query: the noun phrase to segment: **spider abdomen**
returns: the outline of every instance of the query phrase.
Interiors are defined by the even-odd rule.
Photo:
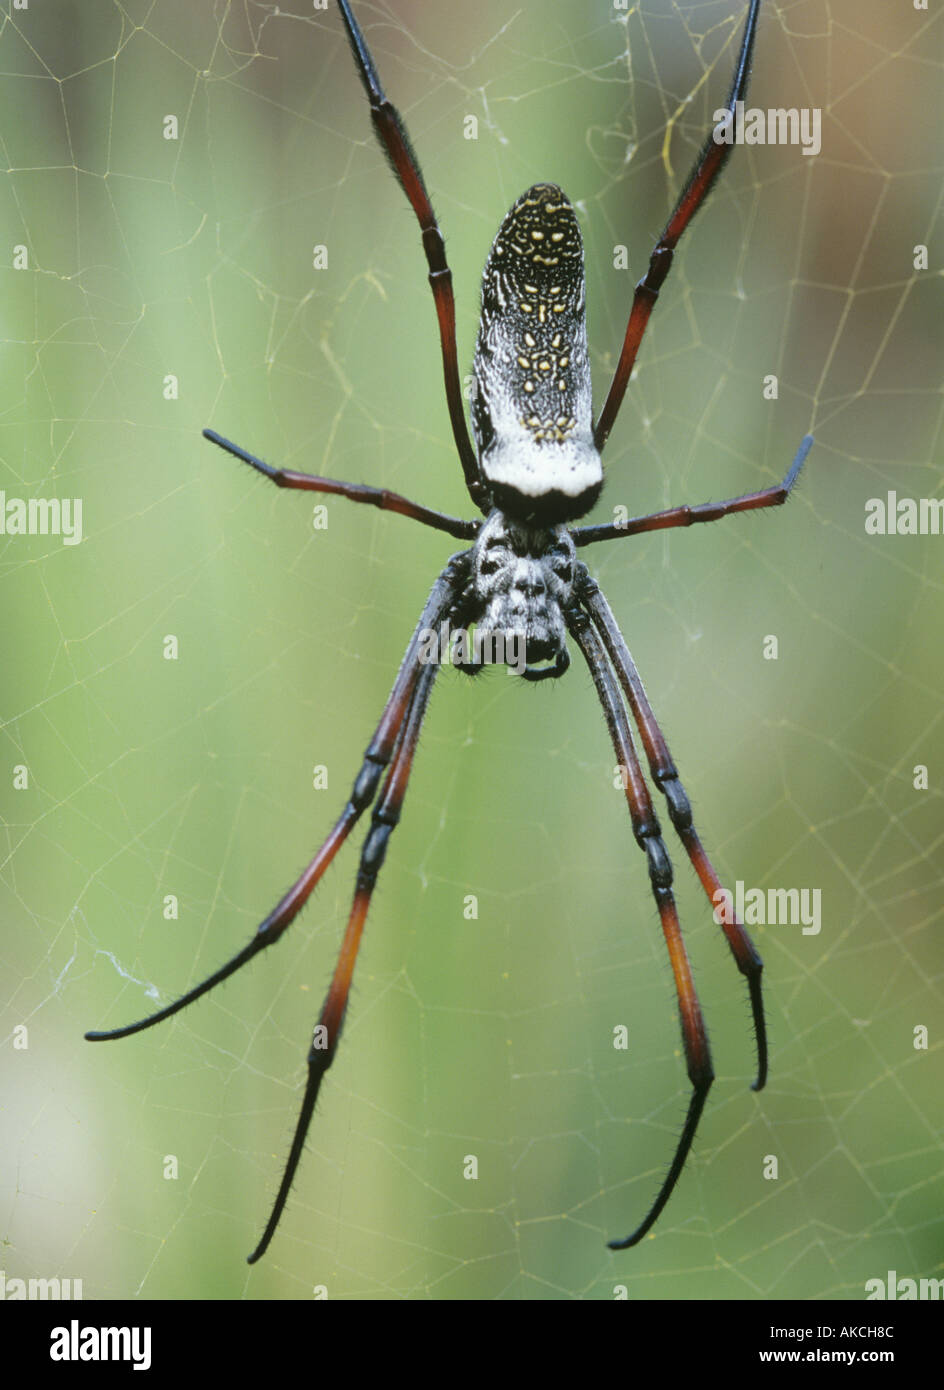
[[[603,479],[601,458],[593,442],[592,397],[586,331],[583,244],[573,205],[557,185],[536,183],[515,202],[499,228],[483,272],[481,317],[474,363],[475,389],[472,402],[472,421],[479,454],[479,465],[497,507],[523,521],[552,526],[584,515],[598,498]]]

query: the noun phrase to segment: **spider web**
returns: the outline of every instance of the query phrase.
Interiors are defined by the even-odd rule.
[[[764,4],[750,102],[822,109],[823,153],[782,146],[739,148],[678,256],[606,456],[608,487],[592,519],[735,495],[779,480],[808,428],[817,436],[797,497],[783,511],[597,547],[588,557],[626,633],[724,883],[821,890],[822,930],[759,926],[772,1050],[768,1089],[750,1093],[754,1055],[744,986],[674,841],[680,906],[718,1071],[688,1168],[649,1241],[615,1258],[604,1246],[639,1222],[670,1162],[688,1098],[671,976],[589,677],[576,661],[568,679],[530,689],[495,672],[474,683],[446,671],[435,692],[405,809],[375,896],[345,1029],[289,1206],[266,1260],[246,1270],[289,1149],[310,1035],[351,899],[357,836],[279,948],[173,1021],[124,1043],[92,1048],[81,1033],[134,1020],[197,981],[241,946],[311,853],[342,805],[422,602],[451,544],[401,519],[334,501],[316,530],[311,498],[277,492],[199,439],[207,424],[282,465],[385,486],[468,516],[442,398],[438,345],[415,222],[376,149],[335,6],[98,2],[15,8],[0,27],[4,245],[0,482],[8,497],[82,497],[85,538],[0,536],[4,654],[2,701],[3,1106],[0,1228],[6,1277],[82,1278],[85,1297],[304,1297],[461,1298],[701,1298],[862,1298],[867,1278],[941,1276],[942,578],[942,537],[865,535],[867,498],[941,496],[941,16],[871,0],[787,0]],[[745,7],[730,0],[444,5],[364,0],[356,7],[387,89],[406,116],[446,237],[457,289],[460,362],[472,360],[480,270],[500,216],[530,182],[555,179],[577,203],[587,247],[590,339],[597,406],[615,363],[632,288],[728,82]]]

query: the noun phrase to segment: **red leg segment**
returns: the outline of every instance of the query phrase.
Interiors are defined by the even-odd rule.
[[[661,512],[628,520],[624,523],[611,523],[571,529],[571,536],[577,546],[652,531],[715,521],[731,514],[785,504],[791,492],[814,441],[810,434],[803,439],[782,484],[717,503],[707,503],[695,506],[684,505]]]
[[[349,483],[272,466],[210,429],[203,429],[203,436],[240,460],[248,464],[281,488],[311,491],[342,496],[351,501],[370,505],[400,514],[460,539],[474,539],[481,523],[452,517],[414,502],[394,492],[365,485]]]

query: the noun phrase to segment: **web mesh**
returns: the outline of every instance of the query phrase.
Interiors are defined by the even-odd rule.
[[[3,1128],[0,1208],[6,1277],[81,1277],[89,1297],[248,1297],[510,1298],[630,1297],[862,1298],[868,1277],[941,1275],[942,537],[866,535],[868,498],[941,496],[941,16],[864,0],[788,0],[763,6],[750,102],[822,109],[823,151],[814,159],[789,146],[739,148],[678,256],[606,454],[608,485],[592,521],[733,495],[778,481],[808,428],[818,440],[795,500],[783,511],[602,546],[587,555],[623,626],[724,883],[821,890],[822,931],[760,925],[772,1048],[769,1088],[750,1093],[754,1053],[744,987],[677,845],[679,899],[718,1072],[688,1169],[649,1241],[615,1258],[604,1246],[641,1220],[670,1160],[688,1099],[671,975],[590,680],[576,662],[567,679],[531,688],[495,672],[473,683],[447,671],[437,686],[401,823],[375,896],[343,1038],[281,1229],[265,1261],[246,1270],[288,1153],[309,1038],[351,900],[357,837],[280,947],[174,1021],[132,1040],[92,1048],[81,1033],[130,1021],[196,982],[244,943],[328,830],[347,792],[423,600],[452,543],[396,517],[332,500],[320,528],[309,496],[279,493],[199,439],[206,424],[282,465],[390,487],[456,514],[469,514],[441,392],[438,342],[415,223],[376,146],[335,6],[95,2],[13,8],[0,29],[0,147],[5,162],[0,483],[9,498],[82,498],[82,545],[51,535],[0,536],[5,653],[2,693]],[[632,288],[729,81],[743,14],[732,2],[364,4],[357,7],[387,90],[405,116],[444,230],[456,281],[460,362],[472,359],[481,264],[504,211],[536,179],[559,181],[578,207],[587,250],[590,346],[598,407],[618,352]]]

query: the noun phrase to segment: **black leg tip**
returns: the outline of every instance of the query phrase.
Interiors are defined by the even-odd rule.
[[[637,1244],[642,1239],[642,1235],[635,1235],[635,1234],[623,1240],[612,1240],[607,1242],[607,1247],[613,1251],[617,1251],[631,1248]]]

